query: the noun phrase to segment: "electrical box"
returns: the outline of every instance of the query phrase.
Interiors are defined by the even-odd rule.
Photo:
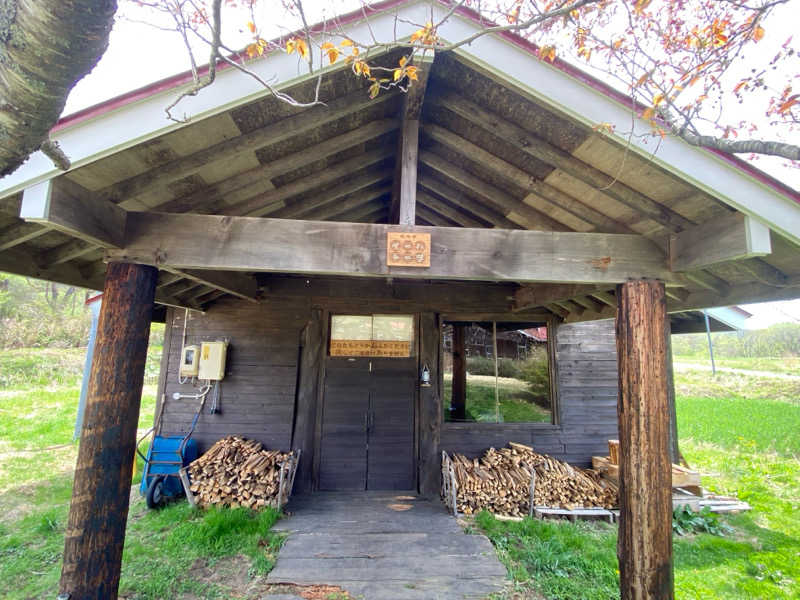
[[[227,348],[227,342],[223,341],[215,341],[213,342],[202,342],[200,350],[198,378],[202,380],[214,380],[218,381],[224,379]]]
[[[183,348],[182,353],[179,373],[181,377],[195,377],[198,375],[199,363],[199,348],[195,345],[188,345]]]

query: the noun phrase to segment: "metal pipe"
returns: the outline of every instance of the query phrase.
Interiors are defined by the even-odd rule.
[[[712,340],[711,336],[710,323],[707,311],[704,308],[703,313],[705,322],[708,344],[712,370],[712,375],[716,374],[714,357]]]

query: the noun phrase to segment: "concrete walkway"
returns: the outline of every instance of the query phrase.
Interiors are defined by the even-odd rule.
[[[292,516],[278,522],[274,529],[290,532],[267,583],[322,584],[340,586],[354,598],[366,600],[438,600],[479,599],[503,588],[507,574],[488,539],[481,535],[467,535],[439,501],[424,500],[413,494],[386,492],[327,492],[293,498],[286,509]]]

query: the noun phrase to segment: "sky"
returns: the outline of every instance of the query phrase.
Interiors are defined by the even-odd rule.
[[[187,53],[179,36],[173,31],[164,31],[151,25],[160,21],[155,16],[146,23],[135,21],[143,16],[139,10],[133,10],[128,1],[123,1],[112,33],[108,49],[95,69],[75,86],[68,98],[64,113],[66,115],[177,73],[185,71],[190,67]],[[746,305],[746,309],[756,315],[747,322],[749,328],[764,327],[777,322],[800,322],[800,299],[789,302],[763,303],[759,305]],[[358,0],[306,0],[307,20],[312,23],[333,15],[332,11],[341,14],[358,6]],[[780,160],[763,159],[756,165],[800,190],[800,169],[786,169]],[[282,27],[275,26],[260,34],[267,39],[294,30],[297,25],[267,14],[255,16],[258,24],[283,21],[286,25]],[[231,39],[244,45],[250,36],[245,29],[249,16],[244,12],[231,19],[233,24],[241,23],[241,30],[232,29]],[[796,21],[792,18],[785,18],[779,13],[774,21],[764,25],[775,35],[780,38]],[[261,3],[261,10],[274,11],[275,0]],[[197,46],[198,57],[205,57],[205,50]]]

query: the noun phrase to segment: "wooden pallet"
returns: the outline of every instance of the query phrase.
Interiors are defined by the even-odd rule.
[[[572,522],[579,520],[596,520],[605,521],[610,523],[614,522],[613,511],[601,508],[584,508],[568,509],[544,507],[534,507],[533,512],[535,517],[539,519],[566,519]]]

